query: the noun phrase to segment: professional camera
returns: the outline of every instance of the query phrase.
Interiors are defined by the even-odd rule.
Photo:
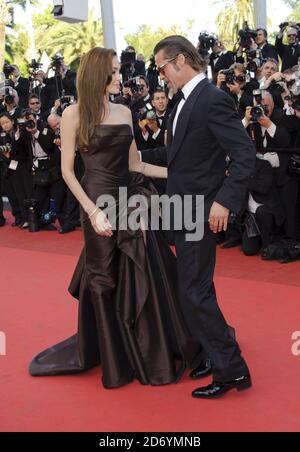
[[[5,78],[8,80],[14,71],[16,69],[7,63],[5,63],[3,67],[3,73],[5,74]]]
[[[136,57],[136,53],[135,52],[131,52],[124,50],[121,54],[121,71],[123,79],[123,83],[129,80],[133,77],[135,70]]]
[[[145,121],[145,125],[146,125],[148,121],[152,121],[157,119],[157,116],[155,111],[151,103],[147,103],[144,108],[140,109],[138,113],[138,119],[141,121]]]
[[[198,38],[199,44],[199,50],[202,51],[202,50],[207,51],[211,50],[215,45],[217,42],[217,38],[208,32],[206,31],[202,31],[204,32],[201,32]]]
[[[4,101],[6,105],[10,105],[14,104],[15,101],[14,92],[13,88],[9,86],[6,86],[0,90],[0,96],[2,96],[4,97]]]
[[[130,88],[133,95],[133,96],[137,96],[142,93],[143,87],[140,83],[140,77],[136,77],[131,79],[124,83],[124,87]]]
[[[226,76],[226,84],[230,85],[234,85],[236,83],[245,83],[246,81],[246,77],[247,76],[243,75],[236,76],[233,69],[230,69],[226,70],[219,71]]]
[[[51,64],[52,62],[52,69],[56,72],[54,73],[59,73],[60,70],[62,66],[64,58],[61,54],[57,53],[57,55],[56,53],[52,59]]]
[[[43,65],[42,63],[38,63],[35,59],[32,59],[30,64],[27,65],[28,69],[32,71],[36,71],[40,69]]]
[[[251,110],[251,118],[252,122],[258,122],[258,120],[264,116],[268,115],[269,111],[267,106],[262,105],[263,95],[262,97],[263,94],[261,90],[254,90],[253,93],[255,100],[258,105],[253,107]]]
[[[282,33],[284,30],[284,29],[288,27],[288,26],[296,29],[298,33],[297,38],[299,41],[300,39],[300,23],[290,22],[284,22],[280,24],[279,27]]]
[[[75,103],[75,99],[74,96],[64,96],[59,99],[60,101],[60,107],[56,110],[57,115],[62,116],[63,113],[65,109],[69,106],[74,104]]]
[[[35,116],[34,113],[32,113],[31,109],[26,109],[22,111],[21,116],[17,121],[19,127],[21,131],[26,131],[26,129],[32,130],[36,128],[36,123],[31,118],[32,115]]]
[[[246,50],[250,50],[252,42],[252,40],[256,41],[255,40],[257,37],[257,33],[255,30],[251,30],[249,27],[247,22],[245,22],[245,26],[244,29],[241,30],[240,29],[238,34],[240,39],[240,44],[242,48]]]
[[[3,153],[10,152],[12,149],[12,147],[10,143],[6,143],[5,145],[1,145],[0,148],[0,154],[5,154]]]
[[[247,70],[250,74],[252,73],[256,74],[257,70],[262,67],[263,63],[263,57],[260,49],[256,49],[254,50],[250,49],[246,51],[247,69]]]

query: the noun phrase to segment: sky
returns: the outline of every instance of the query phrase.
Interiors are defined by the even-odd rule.
[[[225,2],[213,0],[149,0],[149,2],[138,0],[113,0],[118,54],[126,47],[124,36],[129,33],[133,33],[138,29],[139,25],[147,24],[154,28],[161,26],[169,27],[174,24],[179,24],[183,28],[187,21],[193,19],[195,22],[188,39],[195,43],[201,30],[207,30],[212,32],[216,32],[215,20],[220,10],[222,10]],[[267,0],[268,12],[268,18],[272,24],[268,27],[269,31],[277,30],[279,25],[287,16],[291,11],[282,0]],[[100,15],[100,0],[89,0],[89,7],[94,9]],[[53,4],[53,0],[45,0],[40,3],[46,5]]]

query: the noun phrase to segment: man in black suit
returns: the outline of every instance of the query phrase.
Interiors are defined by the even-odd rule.
[[[262,28],[258,28],[256,31],[257,33],[257,37],[255,41],[258,47],[261,51],[262,56],[264,60],[269,59],[271,58],[276,60],[278,63],[279,59],[278,54],[276,48],[272,45],[268,43],[268,35],[267,30]]]
[[[14,65],[11,67],[14,68],[13,73],[12,71],[11,79],[14,85],[14,89],[17,91],[19,98],[19,106],[21,110],[27,107],[28,105],[28,101],[30,84],[28,79],[21,76],[18,66]]]
[[[186,38],[179,36],[171,36],[161,41],[154,50],[156,61],[161,78],[170,86],[175,86],[182,91],[182,98],[172,113],[168,128],[168,151],[169,171],[167,192],[169,196],[204,195],[204,236],[202,240],[189,242],[185,230],[175,231],[175,239],[178,262],[178,272],[182,306],[191,334],[201,345],[212,364],[213,381],[211,385],[193,391],[193,398],[215,398],[221,396],[231,389],[243,390],[251,387],[251,380],[248,368],[241,355],[240,350],[218,306],[213,280],[215,266],[217,233],[227,229],[230,211],[239,212],[245,197],[248,181],[255,168],[255,150],[236,112],[234,104],[228,95],[210,84],[205,75],[207,65],[195,48]],[[208,374],[208,362],[200,364],[191,377],[201,377]],[[225,180],[225,159],[228,154],[231,159],[230,175]]]

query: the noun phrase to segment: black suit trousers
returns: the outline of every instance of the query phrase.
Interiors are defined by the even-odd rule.
[[[193,337],[203,348],[212,361],[214,381],[229,381],[249,373],[246,363],[241,356],[239,346],[233,337],[224,317],[218,305],[215,288],[213,280],[216,260],[216,236],[211,232],[207,222],[203,240],[196,242],[186,242],[184,231],[175,232],[175,240],[178,263],[179,290],[182,307],[188,326]]]

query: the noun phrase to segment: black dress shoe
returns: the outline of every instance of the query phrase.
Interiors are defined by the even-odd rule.
[[[4,218],[0,218],[0,227],[3,227],[5,225],[6,221],[7,220],[3,217]]]
[[[211,375],[212,371],[212,367],[210,359],[205,360],[207,361],[202,361],[199,366],[190,373],[190,378],[194,379],[194,380],[203,378],[207,376]]]
[[[72,225],[67,225],[63,227],[59,230],[60,235],[61,234],[66,234],[72,232],[74,232],[76,229],[76,227]]]
[[[210,385],[200,388],[196,389],[192,394],[193,398],[212,399],[221,397],[229,391],[235,388],[237,391],[241,391],[251,388],[252,384],[250,375],[247,375],[234,380],[229,382],[214,382]]]

